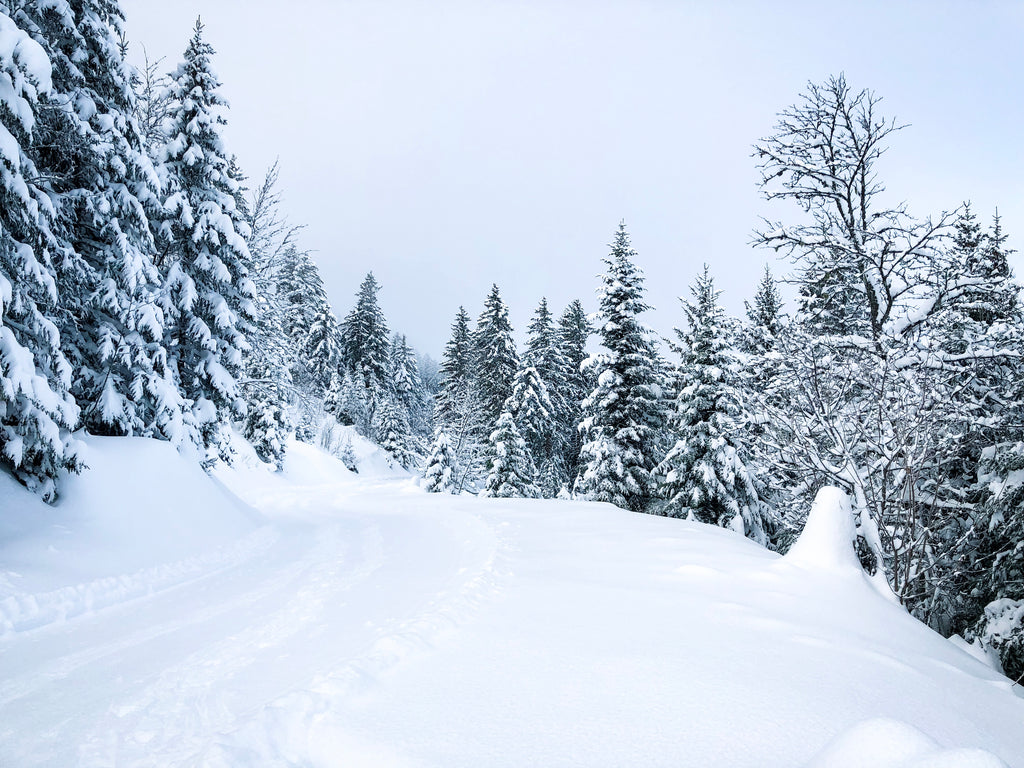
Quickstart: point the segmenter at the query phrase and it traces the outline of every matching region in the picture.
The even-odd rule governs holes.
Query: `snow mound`
[[[203,472],[193,459],[180,455],[169,443],[143,438],[81,436],[86,468],[81,474],[63,478],[59,503],[50,508],[6,475],[0,476],[0,634],[31,629],[162,590],[236,564],[269,546],[275,534],[263,527],[259,515]]]
[[[841,734],[808,764],[807,768],[862,768],[867,765],[873,768],[1006,768],[1006,763],[991,753],[980,749],[943,749],[932,739],[917,729],[899,720],[878,718],[863,721]]]
[[[852,510],[848,496],[836,487],[823,487],[817,493],[803,531],[784,558],[788,564],[819,570],[844,570],[851,569],[862,570],[853,545],[855,536]]]

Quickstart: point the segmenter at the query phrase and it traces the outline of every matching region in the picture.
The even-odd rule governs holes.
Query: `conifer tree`
[[[513,379],[519,366],[519,360],[508,315],[508,309],[501,296],[497,285],[493,285],[477,323],[473,336],[476,381],[480,399],[480,408],[483,422],[489,428],[496,423],[512,390]]]
[[[166,342],[184,397],[191,403],[190,415],[208,452],[225,455],[224,428],[229,418],[244,410],[237,379],[248,344],[245,335],[254,317],[254,288],[244,265],[249,259],[247,246],[239,231],[244,225],[234,203],[235,182],[229,176],[229,161],[220,135],[224,119],[218,111],[227,104],[218,93],[220,84],[211,69],[212,47],[203,40],[203,25],[198,21],[182,62],[171,78],[172,103],[169,114],[167,140],[159,153],[165,193],[165,216],[160,225],[160,240],[164,253],[163,270],[168,291],[167,313],[171,319]]]
[[[295,352],[290,373],[295,386],[304,393],[318,395],[322,392],[320,378],[314,374],[306,353],[311,347],[310,332],[317,317],[324,317],[331,313],[330,306],[323,280],[316,265],[307,253],[289,243],[282,256],[280,271],[276,278],[276,293],[281,305],[281,326],[286,338],[290,340],[290,346]]]
[[[342,349],[337,319],[326,302],[318,307],[307,333],[304,345],[300,353],[314,381],[320,390],[326,392],[331,383],[331,378],[341,365]]]
[[[681,369],[682,386],[671,421],[678,440],[656,470],[660,491],[668,503],[663,513],[677,517],[692,517],[703,522],[733,528],[762,543],[767,541],[755,483],[746,465],[740,397],[731,380],[732,356],[729,346],[729,329],[706,265],[691,291],[694,300],[682,302],[688,325],[687,332],[677,330],[684,353]]]
[[[596,384],[590,371],[583,368],[587,357],[587,346],[591,332],[590,324],[579,300],[573,300],[564,311],[559,321],[556,340],[564,370],[560,383],[561,393],[560,399],[565,410],[560,419],[559,432],[562,437],[561,444],[563,470],[570,483],[580,474],[579,458],[583,443],[583,433],[577,428],[582,419],[582,404]]]
[[[748,326],[744,341],[745,350],[753,354],[763,354],[774,349],[775,343],[783,328],[782,300],[770,268],[766,265],[762,279],[759,284],[752,303],[745,302],[746,315]]]
[[[54,499],[58,473],[80,467],[70,430],[78,419],[79,409],[69,393],[72,372],[61,350],[59,332],[49,309],[58,302],[55,273],[50,254],[55,239],[51,230],[53,210],[45,191],[35,185],[40,173],[25,150],[34,139],[40,97],[51,89],[50,63],[44,51],[5,14],[0,14],[0,126],[8,138],[0,146],[0,264],[0,463],[29,488],[48,500]]]
[[[645,511],[654,493],[651,472],[661,458],[656,454],[663,417],[656,351],[638,317],[648,307],[643,298],[643,276],[634,263],[635,256],[624,224],[620,224],[609,256],[603,260],[607,267],[599,292],[599,332],[606,351],[592,361],[598,385],[584,403],[584,417],[580,426],[586,441],[581,451],[582,470],[577,482],[577,492],[593,500],[610,502],[634,511]]]
[[[283,404],[284,400],[283,396],[277,392],[276,387],[261,387],[250,400],[243,427],[243,435],[252,445],[258,457],[263,461],[274,465],[277,471],[282,471],[284,464],[287,438],[291,427],[287,413]]]
[[[536,470],[526,445],[516,426],[511,414],[503,412],[498,419],[494,430],[490,436],[484,455],[487,469],[487,476],[481,496],[500,498],[535,498],[540,494],[534,482]]]
[[[556,493],[562,482],[560,473],[556,473],[551,465],[557,460],[555,449],[556,439],[556,427],[555,410],[552,404],[547,385],[533,366],[519,368],[513,381],[512,392],[505,404],[505,410],[513,419],[534,464],[544,468],[548,483],[542,487],[551,497]]]
[[[380,287],[371,271],[359,288],[356,305],[346,317],[341,327],[342,345],[342,358],[345,366],[361,375],[367,388],[376,392],[386,389],[389,366],[389,333],[384,315],[378,304],[378,295]]]
[[[148,219],[159,211],[158,181],[133,118],[134,106],[130,78],[117,41],[124,20],[116,3],[89,0],[58,4],[33,0],[20,4],[16,17],[45,50],[54,65],[49,108],[42,113],[31,150],[54,205],[57,262],[58,322],[64,354],[76,371],[71,391],[81,407],[80,425],[95,433],[113,435],[143,435],[182,440],[182,405],[164,347],[164,316],[158,304],[159,275],[153,261],[154,246]]]
[[[440,368],[441,384],[435,403],[435,422],[442,427],[452,423],[455,413],[459,411],[459,403],[466,397],[470,387],[470,381],[473,375],[474,353],[469,326],[469,315],[461,306],[451,328],[451,336],[445,347]]]
[[[375,435],[376,441],[384,451],[402,467],[406,469],[412,468],[419,457],[417,442],[411,433],[408,417],[404,407],[389,393],[385,393],[375,415]]]
[[[423,487],[427,492],[436,493],[454,493],[456,486],[456,466],[449,439],[442,430],[438,430],[436,434],[429,453],[423,475]]]

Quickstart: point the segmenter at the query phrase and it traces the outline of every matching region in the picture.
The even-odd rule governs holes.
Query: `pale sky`
[[[1024,250],[1024,2],[956,2],[506,2],[266,0],[122,0],[136,64],[144,44],[152,58],[167,56],[168,69],[180,59],[196,16],[201,14],[230,109],[225,140],[254,181],[278,157],[289,218],[306,225],[301,244],[313,250],[339,318],[351,308],[359,281],[371,269],[382,284],[381,303],[392,328],[406,333],[412,346],[438,357],[459,303],[475,318],[492,282],[499,283],[520,336],[541,295],[557,313],[576,296],[593,312],[600,263],[620,219],[625,219],[656,310],[645,318],[662,335],[683,322],[678,300],[707,261],[729,311],[740,313],[768,261],[780,276],[790,267],[748,244],[761,215],[792,216],[760,201],[752,144],[771,132],[776,113],[797,100],[805,85],[843,71],[853,88],[869,87],[884,99],[882,112],[912,125],[894,137],[880,173],[891,193],[919,217],[954,208],[967,198],[985,221],[997,205],[1012,247]],[[1024,261],[1018,253],[1013,264],[1021,277]]]

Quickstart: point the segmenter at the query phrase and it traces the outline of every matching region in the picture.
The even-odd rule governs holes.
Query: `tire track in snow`
[[[459,525],[473,527],[476,540],[487,539],[487,551],[482,563],[472,568],[461,568],[458,582],[439,591],[413,616],[394,619],[381,628],[378,637],[362,652],[320,675],[306,688],[293,691],[271,702],[232,732],[225,732],[201,754],[186,764],[208,768],[275,765],[309,768],[320,764],[318,754],[327,751],[331,765],[337,764],[338,756],[323,740],[333,743],[343,728],[341,713],[348,702],[362,694],[369,692],[385,678],[410,663],[429,654],[444,638],[471,620],[484,604],[500,594],[504,580],[511,574],[510,561],[514,548],[509,524],[489,525],[477,514],[466,514]],[[450,518],[447,525],[456,538],[464,538],[465,531],[453,526]]]
[[[236,566],[268,550],[277,541],[278,533],[273,527],[264,526],[245,537],[202,554],[170,563],[165,563],[132,573],[108,577],[43,593],[32,594],[26,593],[10,595],[0,601],[0,638],[16,633],[26,632],[116,606],[210,576]]]
[[[256,616],[256,621],[234,634],[194,652],[179,663],[163,670],[140,694],[112,708],[79,749],[79,766],[138,765],[173,765],[195,753],[215,733],[230,729],[251,711],[253,702],[242,697],[233,686],[221,683],[263,673],[274,649],[299,634],[307,631],[319,620],[327,603],[365,580],[383,564],[381,537],[376,525],[363,528],[354,561],[346,555],[348,548],[339,526],[330,526],[317,530],[317,544],[298,566],[301,582],[287,606],[266,616]]]

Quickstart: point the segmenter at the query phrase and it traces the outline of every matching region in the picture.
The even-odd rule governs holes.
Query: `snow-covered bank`
[[[293,443],[284,475],[274,475],[247,457],[217,478],[260,513],[256,516],[199,473],[196,484],[161,451],[114,440],[89,442],[97,472],[129,462],[137,493],[168,502],[154,520],[177,509],[194,538],[176,537],[168,523],[124,522],[137,528],[116,540],[102,530],[118,516],[94,517],[38,507],[21,490],[4,486],[3,507],[77,521],[62,546],[84,553],[93,545],[104,555],[64,572],[52,560],[9,577],[55,593],[98,578],[138,575],[139,569],[195,559],[192,573],[169,588],[62,621],[11,626],[0,642],[0,765],[372,766],[754,766],[850,766],[851,745],[904,744],[906,758],[885,765],[964,765],[983,748],[1011,766],[1024,766],[1024,704],[1005,679],[911,618],[880,594],[853,566],[827,553],[840,518],[823,517],[814,551],[782,559],[727,530],[625,512],[604,504],[493,500],[423,494],[411,479],[368,470],[356,475],[317,450]],[[9,526],[0,540],[0,567],[8,572],[13,554],[23,558],[63,539],[40,526],[23,536]],[[211,552],[230,550],[235,559],[201,560]],[[129,511],[116,494],[108,490],[108,505]],[[878,718],[900,721],[893,727],[859,723]]]

